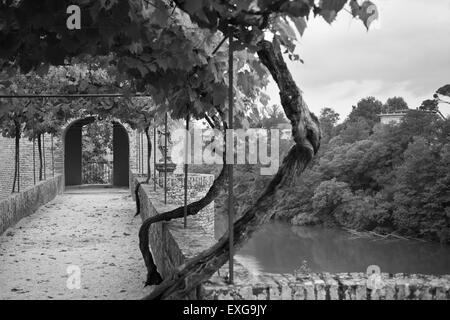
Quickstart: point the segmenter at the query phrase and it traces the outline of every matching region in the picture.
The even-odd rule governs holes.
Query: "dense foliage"
[[[290,191],[273,210],[275,219],[287,220],[296,225],[324,224],[330,226],[337,226],[364,231],[374,231],[381,234],[396,233],[400,235],[427,239],[446,243],[450,242],[450,156],[450,118],[443,119],[438,113],[409,109],[402,97],[389,98],[384,104],[372,96],[360,100],[349,115],[342,123],[338,124],[339,115],[331,108],[323,108],[320,117],[323,136],[321,150]],[[241,212],[254,201],[259,189],[263,188],[271,180],[266,176],[261,176],[257,165],[239,165],[234,169],[237,170],[235,191],[237,204]],[[380,125],[378,113],[408,110],[406,115],[399,124]],[[219,198],[216,202],[218,210],[226,214],[226,196]],[[289,150],[287,141],[280,140],[280,158]],[[277,123],[276,117],[272,115],[256,121],[270,123],[275,127]],[[212,168],[202,168],[207,171]]]
[[[108,178],[111,173],[112,163],[110,163],[112,159],[113,142],[112,139],[112,125],[111,121],[101,121],[99,122],[94,122],[84,127],[83,126],[82,143],[82,158],[83,180],[83,184],[102,184],[111,183]]]
[[[291,219],[293,224],[306,224],[323,223],[361,230],[372,230],[382,233],[396,232],[403,235],[430,239],[450,243],[450,153],[450,119],[443,119],[436,114],[410,109],[400,124],[381,125],[376,123],[373,128],[369,125],[373,120],[372,113],[366,112],[366,101],[370,101],[377,110],[381,104],[372,98],[362,100],[343,123],[333,127],[333,137],[323,145],[318,157],[299,180],[299,184],[285,203],[277,208],[277,218]],[[322,113],[322,122],[329,126],[329,110]]]

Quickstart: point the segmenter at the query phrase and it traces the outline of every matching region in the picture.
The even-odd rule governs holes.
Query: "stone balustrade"
[[[273,274],[265,273],[260,275],[254,280],[246,283],[241,281],[234,285],[227,285],[224,280],[216,276],[212,278],[202,286],[202,290],[199,298],[209,300],[333,300],[446,300],[450,299],[450,276],[434,276],[414,274],[410,275],[381,273],[381,286],[373,289],[368,283],[368,276],[363,273],[340,273],[336,274],[322,273],[314,273],[298,277],[290,274]]]

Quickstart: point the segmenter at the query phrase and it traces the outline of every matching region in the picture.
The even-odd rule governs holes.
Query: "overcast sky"
[[[318,115],[322,107],[331,107],[338,112],[342,121],[361,98],[371,95],[376,97],[384,103],[388,97],[403,96],[410,108],[417,108],[424,99],[431,98],[436,89],[450,82],[450,0],[371,0],[377,5],[379,13],[379,26],[367,32],[361,21],[352,18],[349,13],[342,11],[335,22],[330,26],[321,18],[310,19],[308,26],[298,46],[297,50],[305,63],[295,62],[289,63],[289,67],[297,83],[302,90],[310,109]],[[279,103],[278,89],[273,83],[267,89],[273,103]],[[450,115],[450,105],[441,104],[440,109],[445,114]]]

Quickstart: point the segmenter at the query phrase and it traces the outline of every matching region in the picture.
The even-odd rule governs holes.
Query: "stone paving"
[[[144,288],[145,268],[138,246],[138,231],[142,220],[138,217],[134,218],[135,204],[130,195],[128,189],[97,189],[72,189],[43,206],[30,216],[23,219],[13,227],[5,231],[0,237],[0,299],[139,299],[149,293],[150,287]],[[77,290],[77,267],[80,271],[80,286]]]

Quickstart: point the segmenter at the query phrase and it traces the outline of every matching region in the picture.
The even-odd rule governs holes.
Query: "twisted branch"
[[[171,220],[184,217],[184,205],[173,210],[166,212],[147,218],[140,227],[139,234],[139,245],[147,270],[147,276],[146,285],[154,285],[162,283],[162,278],[158,271],[149,247],[149,232],[151,225],[158,222]],[[189,204],[187,207],[187,215],[190,216],[195,215],[208,205],[224,192],[227,179],[225,162],[226,156],[226,134],[224,134],[224,138],[223,167],[218,177],[214,181],[212,185],[204,197],[199,200]],[[226,131],[227,126],[225,122],[223,125]],[[136,189],[138,191],[139,184]]]
[[[290,186],[306,167],[320,146],[320,129],[318,119],[309,110],[284,61],[279,44],[266,41],[260,41],[258,55],[262,62],[268,69],[277,83],[280,90],[281,102],[285,113],[291,122],[293,135],[295,143],[291,148],[288,154],[284,159],[277,173],[254,205],[246,209],[242,217],[234,223],[234,239],[233,246],[238,249],[259,229],[262,224],[269,220],[272,214],[270,209],[278,198],[282,197],[284,193],[283,189]],[[177,270],[171,279],[167,279],[144,299],[179,299],[183,298],[204,281],[208,279],[223,265],[227,262],[229,255],[228,231],[215,245],[189,260]]]

